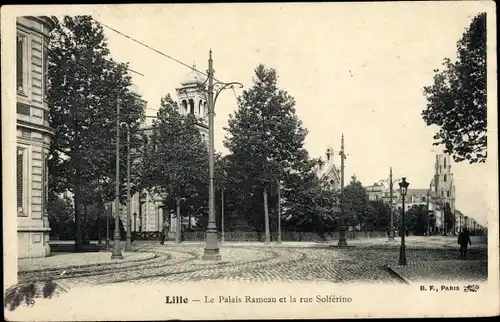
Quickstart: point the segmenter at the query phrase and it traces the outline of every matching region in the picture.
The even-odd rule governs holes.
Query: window
[[[447,191],[447,197],[450,197],[450,191]]]
[[[26,78],[27,62],[27,50],[26,43],[27,45],[26,37],[22,35],[17,35],[16,59],[16,68],[17,88],[17,92],[24,93],[26,92],[27,76]]]
[[[444,178],[444,182],[448,181],[447,180],[447,175],[445,173]]]
[[[446,168],[446,158],[444,158],[444,168]]]
[[[190,114],[194,115],[194,101],[191,99],[189,100]]]
[[[43,98],[44,102],[47,98],[48,84],[48,49],[46,45],[44,45],[43,48],[43,63],[42,61],[43,67],[43,85],[42,83],[43,91]]]
[[[441,192],[441,196],[444,196],[444,192],[442,190]]]
[[[422,201],[426,201],[426,197],[424,195],[422,198]]]
[[[17,209],[18,215],[27,215],[26,209],[27,191],[26,187],[27,177],[27,163],[26,165],[27,158],[26,149],[17,147],[17,174],[16,178],[17,184]]]
[[[48,195],[48,159],[47,161],[48,156],[45,152],[44,155],[42,162],[43,163],[42,170],[42,199],[42,212],[44,215],[47,211]]]

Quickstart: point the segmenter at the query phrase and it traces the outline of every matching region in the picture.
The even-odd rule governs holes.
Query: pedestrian
[[[458,243],[460,246],[460,256],[463,260],[464,259],[467,257],[467,249],[468,245],[471,245],[471,242],[470,235],[467,229],[463,229],[461,233],[459,234],[458,239]]]
[[[160,233],[160,239],[161,237],[160,245],[164,245],[165,237],[165,233],[163,229]]]

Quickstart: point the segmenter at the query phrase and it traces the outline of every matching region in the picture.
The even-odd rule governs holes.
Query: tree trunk
[[[270,234],[269,219],[267,191],[267,187],[265,188],[264,189],[263,195],[264,201],[264,206],[265,224],[265,244],[270,243]]]
[[[182,223],[180,207],[180,198],[176,198],[176,209],[177,213],[176,224],[176,243],[181,243],[181,227]]]
[[[83,243],[86,245],[90,244],[88,233],[88,227],[89,229],[87,206],[87,199],[86,201],[84,197],[83,204],[83,214],[84,218],[83,233]]]
[[[81,193],[79,180],[80,174],[80,170],[78,167],[76,170],[76,177],[74,181],[75,182],[74,189],[75,194],[74,195],[74,200],[75,222],[75,247],[74,252],[82,252],[82,247],[81,224],[81,213],[80,209],[81,205]]]
[[[102,244],[101,227],[102,211],[104,207],[101,199],[99,199],[98,208],[98,218],[97,222],[98,226],[98,244],[100,245]]]

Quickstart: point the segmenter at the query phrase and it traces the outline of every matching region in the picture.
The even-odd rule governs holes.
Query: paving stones
[[[486,260],[443,260],[433,262],[429,261],[410,263],[405,266],[389,266],[390,269],[403,278],[407,283],[412,283],[428,281],[471,282],[486,281],[488,274],[488,264]]]
[[[128,282],[137,283],[151,282],[156,283],[167,283],[181,281],[223,280],[245,282],[259,282],[280,281],[284,282],[305,281],[324,281],[342,283],[400,283],[401,279],[396,276],[387,267],[397,265],[399,253],[398,248],[370,248],[360,247],[342,248],[324,247],[320,248],[290,247],[221,247],[222,262],[206,262],[199,259],[203,251],[203,245],[188,245],[175,246],[145,245],[135,248],[141,252],[154,252],[157,257],[151,260],[130,264],[115,264],[108,269],[75,271],[73,275],[66,277],[60,277],[58,283],[68,288],[76,284],[95,284]],[[450,270],[450,262],[456,266],[459,252],[442,249],[438,250],[411,250],[407,251],[408,266],[406,274],[414,274],[414,278],[435,274],[441,276]],[[461,261],[465,265],[460,270],[461,278],[483,274],[486,261],[486,251],[470,249],[469,260]],[[411,271],[412,266],[424,268]]]

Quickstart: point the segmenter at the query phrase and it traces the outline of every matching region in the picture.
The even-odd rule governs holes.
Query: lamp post
[[[218,82],[214,85],[214,75],[212,55],[211,49],[209,53],[208,69],[207,73],[208,89],[209,129],[209,210],[208,223],[206,231],[206,243],[202,259],[207,260],[220,260],[221,257],[217,243],[217,229],[215,219],[215,204],[214,181],[214,108],[217,98],[221,91],[227,88],[234,88],[234,85],[239,85],[243,88],[243,85],[236,82],[226,83]],[[216,92],[214,98],[214,88]]]
[[[280,239],[282,238],[281,233],[281,181],[279,181],[278,186],[278,216],[277,220],[278,222],[278,226],[277,243],[280,244],[281,244],[282,240]]]
[[[222,245],[225,241],[224,223],[224,189],[222,189],[221,194],[221,243]]]
[[[111,259],[124,259],[121,252],[120,237],[119,223],[120,203],[119,197],[120,193],[120,152],[119,148],[120,140],[120,123],[119,119],[120,111],[120,101],[118,98],[117,103],[117,110],[116,137],[116,174],[115,199],[115,225],[114,234],[113,251]]]
[[[342,133],[341,144],[341,150],[339,153],[341,157],[341,188],[340,207],[341,209],[340,216],[339,239],[338,246],[347,246],[346,233],[345,217],[344,200],[344,161],[346,157],[345,158],[344,147],[344,137]]]
[[[393,180],[392,167],[390,167],[389,188],[390,217],[389,237],[388,240],[390,241],[394,241],[395,235],[394,218],[393,191],[393,185],[402,179],[400,178]],[[387,180],[383,180],[384,183]]]
[[[130,156],[131,158],[130,151],[130,127],[128,123],[122,122],[121,121],[120,125],[125,125],[127,130],[127,217],[126,222],[127,220],[126,242],[125,247],[125,251],[131,251],[131,202],[130,179]]]
[[[109,216],[110,214],[108,210],[106,208],[106,238],[105,247],[106,251],[109,251],[110,246],[109,229]]]
[[[406,230],[405,221],[405,198],[409,184],[406,180],[406,177],[403,177],[401,182],[399,184],[400,188],[400,192],[402,199],[402,230],[401,242],[399,260],[399,265],[407,265],[407,262],[405,248],[405,234]]]

